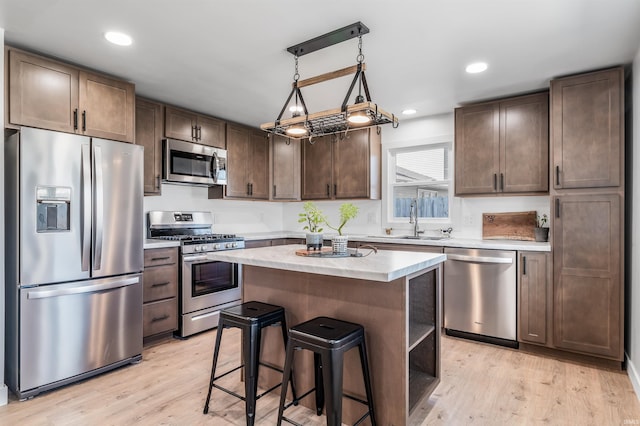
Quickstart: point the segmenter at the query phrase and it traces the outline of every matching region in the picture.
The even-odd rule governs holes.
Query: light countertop
[[[551,246],[549,242],[537,242],[514,240],[494,240],[451,238],[438,240],[420,239],[411,239],[405,238],[401,235],[381,235],[377,236],[369,235],[349,235],[349,241],[355,241],[373,243],[385,243],[415,245],[446,247],[489,249],[526,251],[547,252],[551,252]],[[252,234],[240,234],[246,241],[285,238],[305,238],[305,232],[282,231],[280,232],[258,233]],[[324,239],[330,239],[332,234],[325,234]]]
[[[143,247],[146,249],[167,248],[168,247],[180,247],[180,241],[167,240],[149,239],[145,239]]]
[[[325,275],[385,282],[393,280],[436,265],[446,260],[446,254],[380,250],[367,256],[359,257],[324,258],[299,256],[295,254],[296,250],[305,248],[304,244],[276,246],[208,253],[207,257],[212,260],[240,263],[246,265]],[[366,254],[369,250],[364,250],[362,254]]]

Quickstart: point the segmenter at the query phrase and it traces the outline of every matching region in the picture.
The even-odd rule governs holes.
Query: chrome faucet
[[[414,225],[413,228],[413,237],[418,238],[420,233],[424,233],[424,231],[419,231],[418,216],[418,208],[417,199],[413,199],[410,206],[409,219],[409,223]]]

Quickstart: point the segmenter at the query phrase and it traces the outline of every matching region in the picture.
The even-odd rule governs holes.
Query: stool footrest
[[[281,419],[282,421],[286,421],[286,422],[291,424],[295,426],[305,426],[301,424],[287,418],[283,416]]]
[[[227,393],[240,399],[243,401],[247,401],[245,397],[234,392],[221,386],[214,383],[212,386]]]
[[[213,379],[213,383],[214,382],[219,379],[226,376],[227,375],[243,367],[245,365],[241,365],[237,367],[218,376]]]

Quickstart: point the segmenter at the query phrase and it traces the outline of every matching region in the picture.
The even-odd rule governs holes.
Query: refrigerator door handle
[[[96,284],[53,289],[48,289],[44,287],[33,289],[29,289],[27,292],[27,299],[41,299],[62,296],[89,293],[94,293],[100,291],[112,290],[117,288],[130,286],[140,282],[140,276],[123,279],[118,279],[102,280]]]
[[[82,271],[88,271],[90,262],[91,234],[90,223],[91,225],[91,169],[90,148],[88,144],[82,144],[82,169],[81,173],[82,181],[82,201],[81,206],[82,210],[81,221],[81,238],[82,242],[81,251],[81,267]]]
[[[104,186],[102,164],[102,149],[98,146],[94,146],[94,162],[93,166],[94,174],[94,215],[95,219],[94,224],[95,233],[94,246],[94,270],[100,270],[101,266],[104,220],[103,216],[104,204]]]

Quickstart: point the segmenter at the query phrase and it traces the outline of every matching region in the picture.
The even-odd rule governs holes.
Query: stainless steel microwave
[[[175,183],[197,185],[226,185],[227,181],[227,151],[223,149],[171,139],[163,139],[163,181]]]

